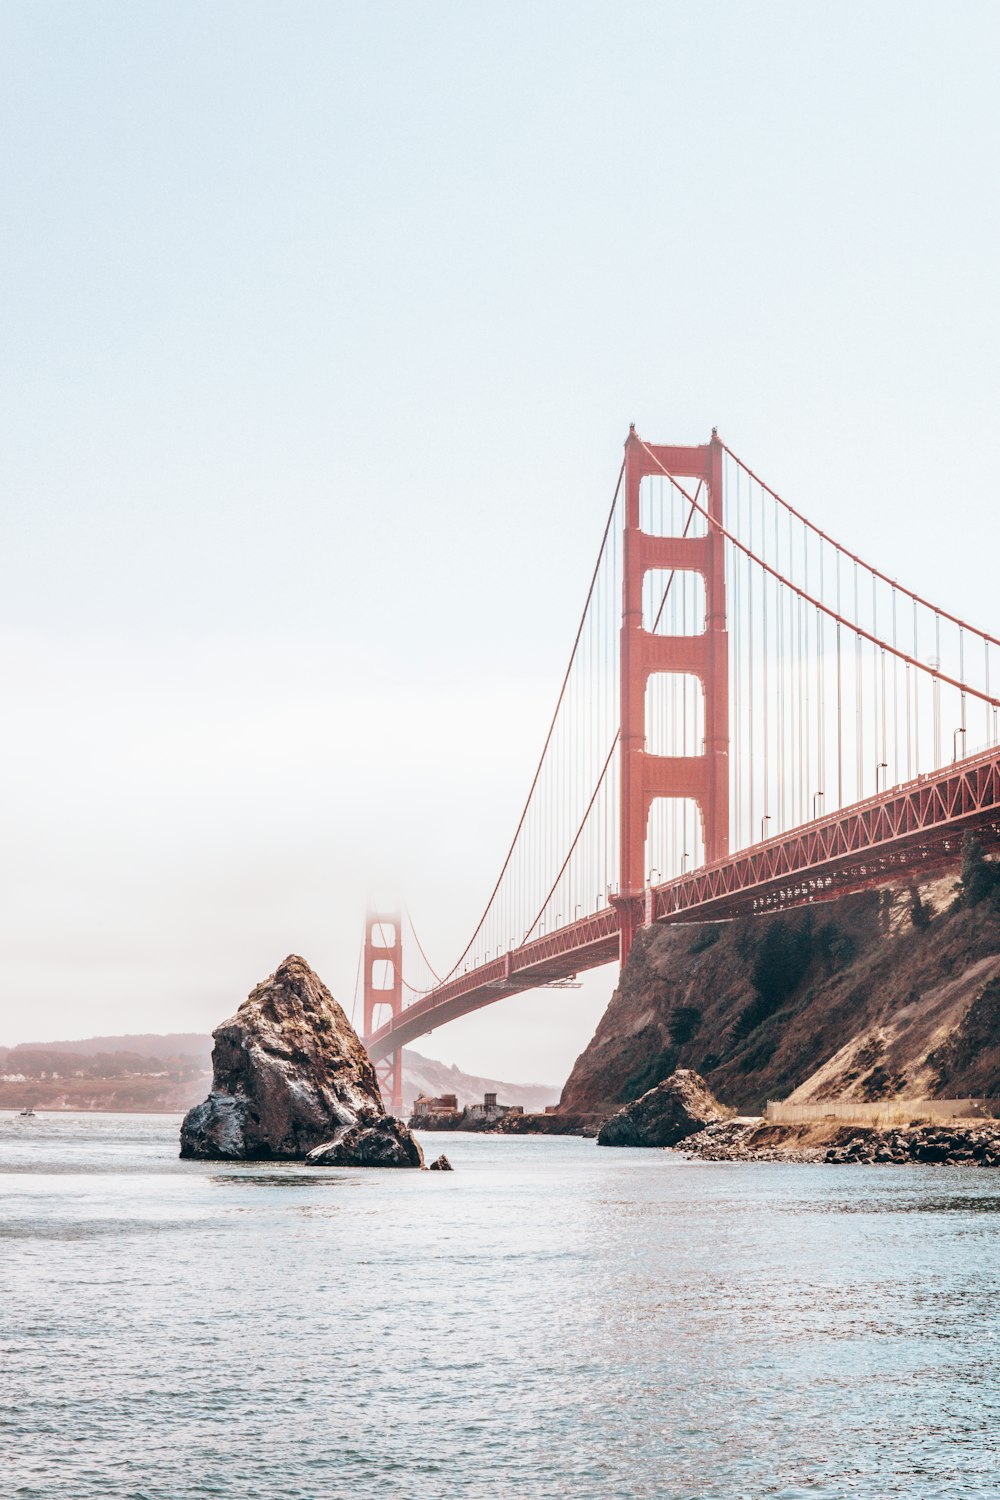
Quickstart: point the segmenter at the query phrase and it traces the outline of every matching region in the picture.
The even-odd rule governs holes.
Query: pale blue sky
[[[994,523],[1000,451],[996,420],[1000,9],[981,3],[414,4],[52,3],[0,3],[2,230],[0,669],[7,723],[0,758],[6,806],[0,1041],[108,1030],[211,1027],[291,948],[304,952],[349,1005],[367,883],[399,877],[434,956],[448,963],[482,904],[518,809],[568,648],[630,419],[655,441],[703,441],[712,426],[797,505],[890,571],[996,630]],[[586,1040],[608,991],[607,975],[584,991],[497,1006],[428,1040],[426,1050],[490,1073],[558,1078]]]

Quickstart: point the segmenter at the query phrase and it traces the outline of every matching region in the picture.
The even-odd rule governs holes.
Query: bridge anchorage
[[[412,933],[428,977],[415,985],[403,977],[400,915],[369,915],[365,939],[364,1030],[390,1108],[401,1107],[401,1047],[435,1027],[516,992],[567,983],[584,970],[625,959],[641,926],[763,913],[951,867],[969,829],[988,847],[1000,844],[1000,640],[923,598],[831,537],[770,487],[713,433],[708,443],[692,447],[647,444],[631,429],[566,670],[524,806],[492,892],[469,941],[449,972],[436,975]]]

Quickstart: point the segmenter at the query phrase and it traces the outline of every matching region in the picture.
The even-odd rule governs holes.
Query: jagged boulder
[[[440,1156],[430,1163],[429,1170],[434,1171],[454,1171],[452,1165],[446,1155],[442,1153]]]
[[[410,1137],[404,1126],[387,1119],[372,1063],[341,1007],[304,960],[292,954],[246,999],[235,1014],[214,1030],[212,1091],[206,1100],[189,1111],[182,1122],[180,1156],[188,1158],[250,1160],[303,1159],[314,1148],[336,1140],[363,1124],[363,1132],[376,1131],[382,1139]],[[360,1156],[370,1155],[371,1147],[360,1145]]]
[[[424,1161],[422,1149],[403,1121],[384,1115],[380,1117],[362,1116],[355,1125],[343,1128],[331,1139],[310,1151],[306,1159],[308,1164],[326,1166],[403,1167],[423,1167]]]
[[[693,1070],[679,1069],[668,1078],[623,1108],[604,1122],[597,1136],[597,1145],[614,1146],[668,1147],[675,1145],[714,1122],[724,1119],[727,1113],[710,1092],[702,1078]]]

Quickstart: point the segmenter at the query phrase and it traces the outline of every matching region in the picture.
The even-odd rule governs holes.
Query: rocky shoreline
[[[505,1134],[572,1135],[589,1138],[596,1137],[605,1117],[600,1114],[567,1111],[558,1113],[507,1115],[501,1123],[500,1131]]]
[[[772,1162],[891,1165],[925,1164],[985,1167],[1000,1167],[1000,1122],[971,1121],[944,1125],[927,1123],[888,1129],[847,1124],[775,1125],[760,1119],[737,1118],[713,1123],[683,1141],[676,1149],[685,1155],[707,1161]]]
[[[497,1118],[482,1115],[474,1116],[464,1111],[410,1116],[409,1128],[422,1132],[451,1132],[524,1135],[574,1135],[586,1137],[596,1136],[606,1116],[600,1114],[570,1112],[548,1113],[520,1113],[512,1111]]]

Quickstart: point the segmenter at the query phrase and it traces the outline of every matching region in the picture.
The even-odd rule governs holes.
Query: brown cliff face
[[[808,1101],[833,1098],[1000,1097],[1000,905],[994,895],[971,908],[955,905],[955,879],[923,887],[916,922],[909,888],[888,888],[771,916],[728,923],[664,927],[641,932],[604,1017],[564,1087],[559,1111],[613,1113],[682,1067],[695,1069],[726,1105],[757,1112],[768,1098]]]
[[[360,1120],[372,1125],[386,1117],[372,1063],[343,1011],[306,961],[292,954],[244,1001],[234,1016],[223,1022],[214,1032],[212,1091],[205,1101],[188,1112],[181,1127],[181,1157],[248,1159],[300,1159]]]

